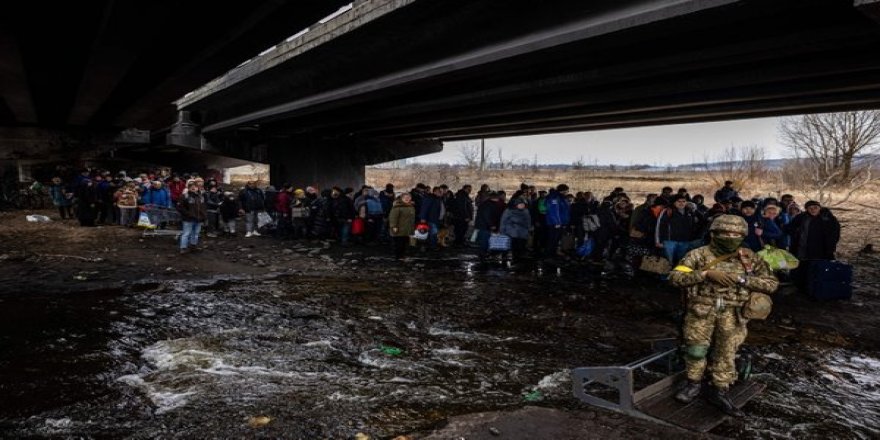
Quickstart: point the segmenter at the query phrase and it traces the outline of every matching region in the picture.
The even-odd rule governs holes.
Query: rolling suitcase
[[[807,276],[807,290],[809,294],[816,299],[823,300],[850,299],[852,296],[852,277],[853,271],[851,265],[839,261],[829,260],[817,260],[811,262]]]

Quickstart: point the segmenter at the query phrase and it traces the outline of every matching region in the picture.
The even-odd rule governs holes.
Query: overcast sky
[[[754,145],[765,148],[767,158],[780,158],[786,153],[777,138],[777,117],[736,121],[676,125],[519,137],[486,139],[486,147],[495,150],[502,149],[505,160],[512,158],[533,160],[536,154],[539,163],[551,163],[570,164],[582,156],[586,164],[628,164],[673,165],[703,162],[706,156],[712,161],[727,148]],[[479,146],[479,140],[467,142],[446,142],[443,152],[419,157],[413,160],[424,163],[431,162],[462,163],[459,146],[466,144]],[[496,152],[492,160],[497,161]]]

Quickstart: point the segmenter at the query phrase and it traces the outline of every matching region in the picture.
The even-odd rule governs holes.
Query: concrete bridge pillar
[[[195,149],[202,149],[203,146],[200,126],[191,120],[191,113],[188,111],[179,111],[177,121],[171,127],[170,131],[166,136],[166,145],[179,146]]]
[[[334,186],[357,188],[364,183],[366,160],[351,147],[343,145],[337,141],[318,140],[311,138],[289,138],[270,141],[268,152],[268,162],[270,166],[270,183],[278,188],[287,181],[299,189],[308,186],[316,186],[321,189],[330,188]]]
[[[434,140],[399,141],[395,140],[361,139],[326,139],[311,137],[277,138],[268,144],[268,162],[270,166],[270,182],[277,187],[288,181],[299,189],[308,186],[316,186],[322,190],[333,186],[358,188],[365,183],[365,166],[399,159],[438,152],[442,150],[442,142]]]

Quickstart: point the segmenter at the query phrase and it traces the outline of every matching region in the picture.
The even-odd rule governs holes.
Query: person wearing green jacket
[[[389,231],[392,238],[394,251],[395,255],[395,259],[400,260],[404,258],[409,241],[410,236],[414,233],[416,216],[415,210],[410,193],[402,193],[394,202],[388,217]]]

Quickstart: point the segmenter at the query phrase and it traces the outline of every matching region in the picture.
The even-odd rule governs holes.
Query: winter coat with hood
[[[275,200],[274,211],[285,216],[290,216],[290,205],[292,198],[291,194],[288,190],[283,190],[279,192]]]
[[[445,208],[443,199],[433,194],[430,194],[423,199],[421,209],[419,214],[419,218],[429,223],[437,224],[441,224],[445,216]]]
[[[258,188],[254,188],[245,187],[239,194],[239,200],[242,208],[246,213],[263,211],[265,208],[266,199],[262,190]]]
[[[406,203],[399,199],[396,199],[389,213],[388,224],[390,235],[394,237],[406,237],[412,235],[415,229],[415,208],[412,203]]]
[[[681,210],[673,208],[667,208],[661,212],[657,222],[656,235],[656,243],[661,243],[668,240],[679,242],[689,242],[697,238],[697,226],[699,219],[694,213],[686,208]]]
[[[495,198],[491,198],[484,201],[478,208],[474,225],[474,229],[486,230],[490,230],[499,228],[502,215],[506,206],[500,199]]]
[[[117,207],[125,209],[130,209],[137,208],[137,195],[136,190],[129,188],[123,188],[117,191],[116,201]]]
[[[463,190],[460,190],[456,192],[452,205],[451,213],[455,220],[470,221],[474,219],[474,204],[467,192]]]
[[[338,197],[330,197],[329,202],[329,210],[330,218],[338,222],[343,221],[351,220],[355,218],[355,211],[353,201],[345,195],[339,194]]]
[[[794,217],[785,230],[791,234],[791,253],[801,260],[821,259],[826,260],[834,260],[836,248],[840,237],[840,224],[834,215],[826,208],[822,208],[817,216],[813,217],[807,212],[803,212]]]
[[[776,245],[776,241],[784,235],[774,221],[760,216],[757,212],[750,216],[743,216],[749,228],[748,233],[744,241],[744,245],[756,253],[761,250],[765,244],[771,244]],[[758,237],[755,230],[759,227],[762,229],[762,236]]]
[[[529,239],[529,230],[531,226],[531,217],[527,208],[519,209],[514,207],[505,210],[501,217],[500,226],[500,233],[515,239]]]
[[[72,198],[66,195],[72,193],[64,184],[58,183],[60,184],[53,184],[48,187],[49,194],[51,198],[54,205],[59,207],[68,206],[72,205]]]
[[[152,186],[144,192],[143,199],[143,203],[146,205],[155,205],[161,207],[169,208],[173,205],[168,190],[164,187],[157,188]]]
[[[182,193],[178,201],[177,208],[181,215],[182,221],[189,222],[204,222],[207,217],[207,207],[203,195],[199,192],[193,192],[187,191]]]
[[[545,202],[546,206],[546,211],[545,224],[551,227],[558,226],[566,226],[569,224],[570,214],[570,205],[563,194],[554,189],[549,192]]]

